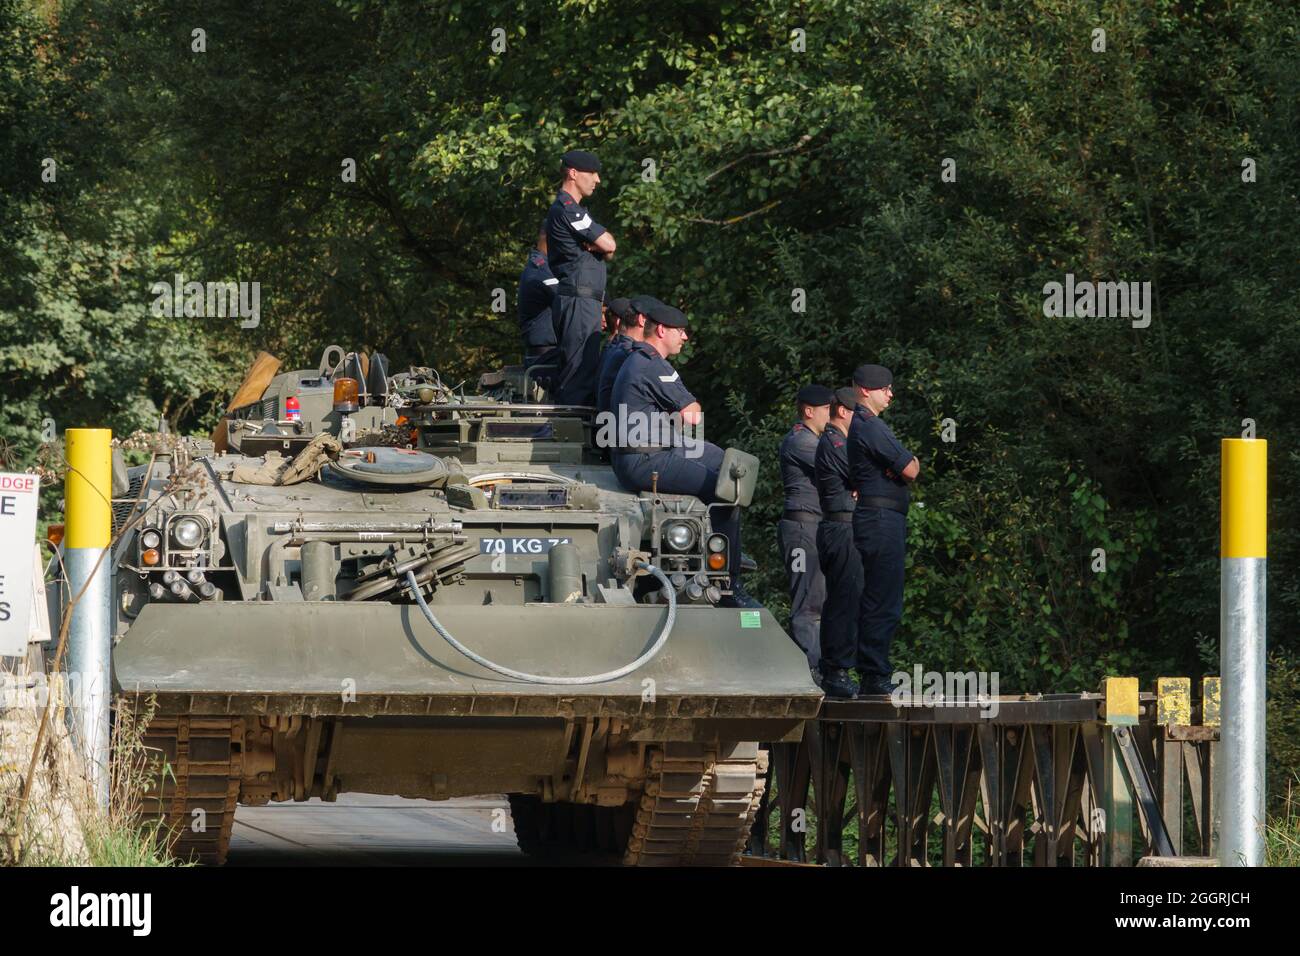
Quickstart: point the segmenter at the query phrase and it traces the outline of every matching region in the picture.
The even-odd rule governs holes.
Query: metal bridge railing
[[[1214,778],[1219,735],[1219,677],[1203,679],[1201,700],[1193,702],[1188,678],[1160,678],[1156,693],[1139,693],[1137,678],[1107,678],[1100,694],[996,697],[997,707],[932,705],[899,707],[886,700],[826,701],[818,718],[808,722],[801,743],[772,744],[768,786],[750,850],[757,857],[774,855],[768,835],[772,813],[778,813],[776,857],[806,862],[809,831],[816,831],[812,859],[827,865],[904,866],[1131,866],[1137,856],[1214,856],[1216,849]],[[856,854],[844,852],[846,831],[856,821]]]

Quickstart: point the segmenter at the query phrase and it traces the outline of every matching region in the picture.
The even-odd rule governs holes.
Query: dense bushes
[[[772,459],[800,382],[840,383],[864,359],[892,365],[899,385],[891,423],[926,466],[915,515],[900,662],[999,669],[1006,689],[1077,691],[1116,671],[1201,676],[1201,651],[1217,634],[1217,443],[1251,421],[1271,443],[1270,619],[1274,646],[1300,653],[1300,530],[1295,519],[1300,300],[1297,213],[1300,9],[1263,0],[1115,5],[1053,0],[1025,4],[826,0],[802,4],[667,1],[563,5],[544,18],[524,0],[461,5],[286,1],[250,19],[245,5],[126,0],[30,5],[7,0],[2,109],[23,131],[6,144],[6,268],[0,276],[0,387],[19,402],[0,427],[16,461],[30,455],[31,419],[61,408],[60,425],[109,420],[128,428],[164,409],[178,428],[206,428],[248,355],[264,346],[290,362],[312,363],[332,339],[467,377],[515,350],[513,314],[493,311],[494,290],[512,287],[554,186],[557,154],[578,143],[601,152],[606,180],[591,205],[620,238],[610,291],[650,292],[687,308],[695,330],[682,373],[705,405],[711,439],[742,443]],[[173,273],[262,282],[263,324],[247,333],[217,321],[166,326],[148,316],[147,281]],[[1070,273],[1082,280],[1150,282],[1152,321],[1045,317],[1042,287]],[[781,503],[774,466],[746,523],[764,598],[784,603],[772,529]],[[65,157],[58,189],[33,186],[39,153]],[[192,52],[193,28],[205,28],[207,52]]]

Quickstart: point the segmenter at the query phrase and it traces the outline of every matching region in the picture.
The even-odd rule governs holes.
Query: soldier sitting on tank
[[[612,388],[609,411],[600,417],[598,435],[611,437],[614,472],[623,486],[633,492],[656,490],[661,493],[692,495],[709,505],[718,502],[716,487],[725,452],[717,445],[685,435],[683,426],[700,427],[703,415],[701,406],[685,385],[667,358],[679,354],[688,337],[687,318],[680,310],[648,297],[638,298],[645,320],[643,340],[633,343]],[[712,528],[727,536],[729,543],[729,569],[733,594],[722,604],[734,607],[759,607],[741,586],[740,508],[736,506],[710,508]]]
[[[631,300],[624,298],[615,298],[608,304],[609,312],[615,317],[617,333],[602,351],[598,376],[597,409],[602,412],[611,411],[611,399],[614,383],[633,345],[644,337],[646,303],[659,301],[648,297],[638,297]]]

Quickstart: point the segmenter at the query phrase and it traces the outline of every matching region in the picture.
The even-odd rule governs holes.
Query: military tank
[[[767,761],[759,742],[797,740],[821,701],[801,653],[767,610],[729,606],[728,540],[712,530],[710,508],[694,497],[623,490],[595,439],[592,409],[550,405],[520,367],[484,376],[473,390],[450,387],[429,367],[390,374],[385,359],[329,347],[317,368],[282,372],[231,413],[216,441],[176,440],[158,448],[151,468],[131,468],[114,517],[129,529],[114,546],[114,685],[126,706],[155,708],[145,742],[167,765],[145,802],[171,835],[176,855],[214,865],[225,861],[236,807],[360,792],[435,799],[506,793],[521,850],[539,855],[588,851],[632,865],[731,864],[742,852],[762,794]],[[725,468],[731,501],[748,504],[756,462]]]

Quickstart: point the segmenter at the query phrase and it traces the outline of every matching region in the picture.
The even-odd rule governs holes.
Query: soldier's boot
[[[846,668],[827,668],[823,667],[821,685],[827,697],[837,699],[853,699],[858,693],[859,687]]]
[[[890,697],[896,688],[895,684],[887,678],[863,673],[858,697],[881,696]]]
[[[739,581],[735,581],[732,587],[731,594],[723,598],[719,603],[719,607],[728,608],[753,609],[759,609],[764,606],[749,594]]]

